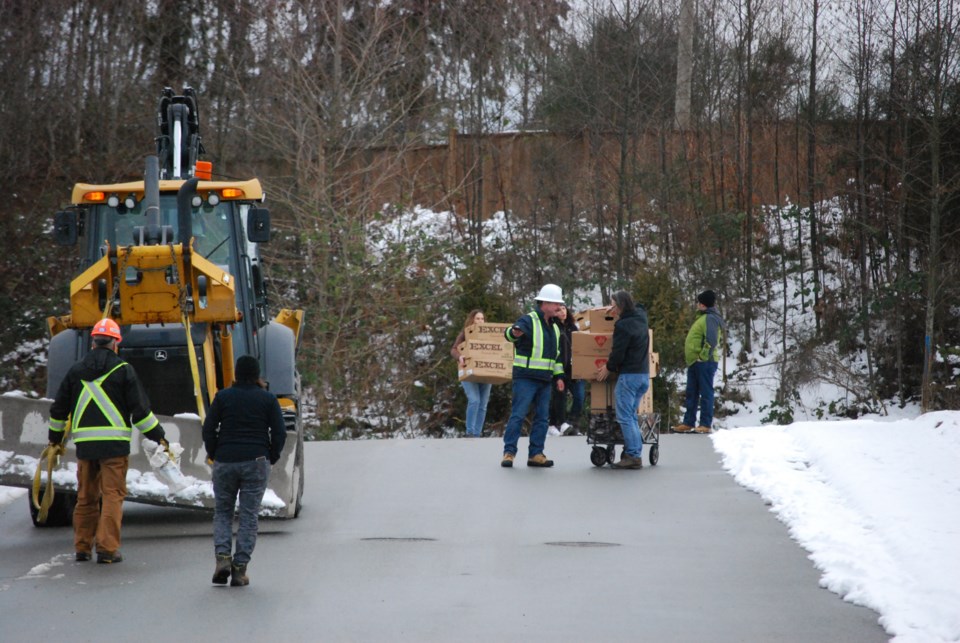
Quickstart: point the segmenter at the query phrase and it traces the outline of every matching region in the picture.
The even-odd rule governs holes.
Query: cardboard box
[[[601,382],[591,382],[590,391],[590,408],[592,413],[615,412],[616,403],[614,394],[616,378]],[[653,388],[652,384],[641,399],[638,409],[638,415],[653,414]]]
[[[465,340],[458,348],[464,357],[502,357],[513,359],[513,344],[508,341],[504,335],[505,330],[512,324],[494,323],[486,324],[473,324],[465,329]]]
[[[605,364],[612,348],[612,333],[573,332],[572,337],[572,379],[594,380],[595,372],[601,365]],[[653,351],[653,331],[649,329],[649,348],[648,352],[649,368],[649,374],[651,378],[658,377],[660,361],[659,354]]]
[[[572,355],[600,357],[608,357],[612,348],[612,332],[601,333],[585,332],[581,331],[571,333],[572,343],[571,342],[572,351]]]
[[[593,333],[612,333],[617,316],[613,316],[607,312],[607,307],[598,307],[584,310],[574,316],[574,320],[577,324],[580,331],[587,331]]]
[[[501,384],[510,382],[512,378],[512,368],[513,358],[512,353],[509,358],[490,356],[464,357],[464,367],[458,371],[459,381],[466,381],[478,383]]]
[[[571,377],[574,379],[594,381],[596,372],[601,366],[605,365],[608,359],[606,356],[602,357],[594,356],[579,355],[573,354],[572,361]]]
[[[573,379],[594,380],[597,369],[606,364],[612,345],[612,332],[605,333],[574,332],[571,336],[572,340],[571,345],[572,368],[571,375]]]
[[[649,339],[648,353],[649,367],[649,374],[652,379],[657,376],[659,372],[659,354],[653,351],[653,329],[648,329]]]
[[[506,339],[504,334],[507,328],[511,328],[512,324],[506,323],[486,323],[482,324],[472,324],[465,329],[465,337],[467,340],[488,341],[494,341],[503,342],[510,345],[510,342]]]
[[[480,383],[502,384],[512,380],[512,368],[514,353],[513,346],[503,334],[512,324],[497,323],[472,324],[465,329],[465,341],[457,347],[464,359],[464,367],[458,370],[458,380]]]
[[[514,354],[513,345],[505,340],[502,342],[468,339],[458,346],[461,354],[466,357],[504,357],[512,359]]]
[[[592,381],[590,384],[590,406],[591,412],[604,412],[610,409],[611,411],[615,409],[615,403],[614,392],[615,380],[611,381],[609,380],[604,382]]]

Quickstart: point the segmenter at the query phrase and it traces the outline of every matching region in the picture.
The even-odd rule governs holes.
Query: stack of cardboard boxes
[[[464,359],[464,367],[458,371],[459,380],[478,383],[500,384],[510,382],[512,378],[513,346],[506,338],[504,333],[512,324],[496,323],[485,323],[468,326],[465,330],[465,340],[458,348]]]
[[[572,378],[590,381],[591,412],[598,413],[616,409],[613,391],[615,379],[602,382],[596,381],[596,371],[607,362],[612,346],[613,331],[616,318],[608,313],[606,307],[587,309],[574,317],[580,331],[572,333]],[[656,377],[659,366],[659,355],[653,352],[653,331],[649,330],[649,342],[650,378]],[[653,413],[653,389],[652,384],[642,399],[638,411],[639,415]]]

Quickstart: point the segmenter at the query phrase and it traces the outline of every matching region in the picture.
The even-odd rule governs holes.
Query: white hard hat
[[[558,303],[564,303],[562,289],[558,286],[554,284],[546,284],[541,289],[536,298],[536,301]]]

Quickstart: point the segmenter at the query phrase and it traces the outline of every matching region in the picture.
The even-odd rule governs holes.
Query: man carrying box
[[[511,414],[504,433],[504,451],[501,467],[512,467],[518,448],[518,443],[524,418],[533,404],[534,416],[530,432],[527,467],[552,467],[554,463],[543,454],[548,427],[548,419],[552,388],[554,380],[558,391],[564,391],[562,376],[564,371],[559,348],[560,327],[553,321],[563,303],[562,289],[557,285],[548,284],[542,287],[536,299],[537,310],[523,316],[505,331],[505,337],[514,345],[514,356],[512,376],[513,392]]]

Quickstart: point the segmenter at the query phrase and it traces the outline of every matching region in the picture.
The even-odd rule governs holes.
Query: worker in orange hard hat
[[[119,326],[113,319],[106,318],[99,321],[91,331],[91,337],[109,337],[114,339],[119,343],[122,339],[121,332]]]
[[[76,446],[78,465],[78,496],[73,518],[76,561],[89,561],[95,549],[98,563],[121,563],[120,536],[123,502],[126,496],[126,477],[132,432],[134,427],[147,438],[167,446],[163,428],[150,409],[147,397],[133,367],[121,360],[117,353],[118,345],[122,339],[120,328],[114,320],[107,318],[97,322],[91,331],[92,346],[86,356],[71,367],[61,383],[51,409],[48,436],[51,445],[61,445],[69,430]],[[72,414],[71,427],[66,426]]]

